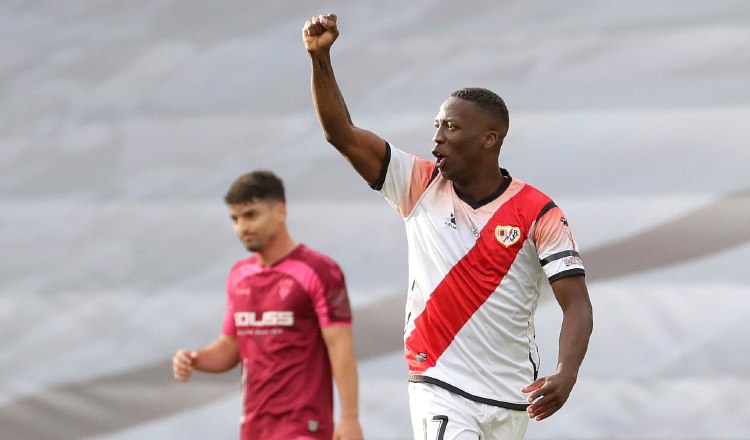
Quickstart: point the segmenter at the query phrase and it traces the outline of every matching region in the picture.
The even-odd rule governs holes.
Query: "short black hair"
[[[251,202],[255,200],[265,200],[270,201],[285,202],[285,192],[282,180],[271,171],[263,170],[257,170],[244,174],[236,179],[229,189],[224,198],[226,204],[230,205]]]
[[[482,109],[498,118],[498,119],[507,130],[509,126],[509,111],[503,99],[495,93],[485,88],[473,87],[459,89],[453,92],[449,96],[470,101],[479,105]]]

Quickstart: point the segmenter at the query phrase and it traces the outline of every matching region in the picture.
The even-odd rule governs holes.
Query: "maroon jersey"
[[[326,347],[320,329],[329,326],[351,326],[351,311],[343,274],[337,264],[330,258],[303,245],[298,245],[288,256],[270,266],[262,266],[255,255],[236,263],[228,278],[226,311],[223,329],[224,334],[236,337],[242,366],[243,402],[243,415],[241,423],[241,439],[284,440],[303,438],[330,440],[333,432],[333,386],[331,368]]]

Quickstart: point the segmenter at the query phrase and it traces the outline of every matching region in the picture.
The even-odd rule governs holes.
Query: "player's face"
[[[234,230],[239,239],[248,250],[252,252],[262,251],[273,239],[284,223],[284,204],[280,202],[261,200],[256,199],[250,202],[229,205],[230,216],[234,224]]]
[[[435,120],[436,131],[433,138],[434,146],[432,153],[436,158],[436,165],[444,177],[459,184],[464,184],[472,180],[481,161],[486,160],[489,156],[483,152],[483,146],[488,127],[487,117],[481,110],[476,103],[458,98],[450,97],[441,106]]]

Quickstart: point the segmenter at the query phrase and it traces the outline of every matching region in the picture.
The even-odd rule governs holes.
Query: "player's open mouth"
[[[446,157],[438,153],[433,153],[433,154],[436,158],[436,166],[439,168],[441,168],[444,163],[446,159]]]

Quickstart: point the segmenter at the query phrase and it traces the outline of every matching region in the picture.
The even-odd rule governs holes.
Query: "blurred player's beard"
[[[245,243],[245,245],[246,249],[250,252],[256,252],[262,249],[263,247],[256,242],[252,242],[250,243]]]
[[[249,252],[258,252],[263,250],[273,242],[277,236],[278,228],[268,224],[263,227],[255,229],[253,232],[249,232],[240,236],[240,240]]]
[[[267,240],[265,241],[257,237],[246,239],[241,239],[242,243],[249,252],[256,252],[262,249],[265,245]]]

